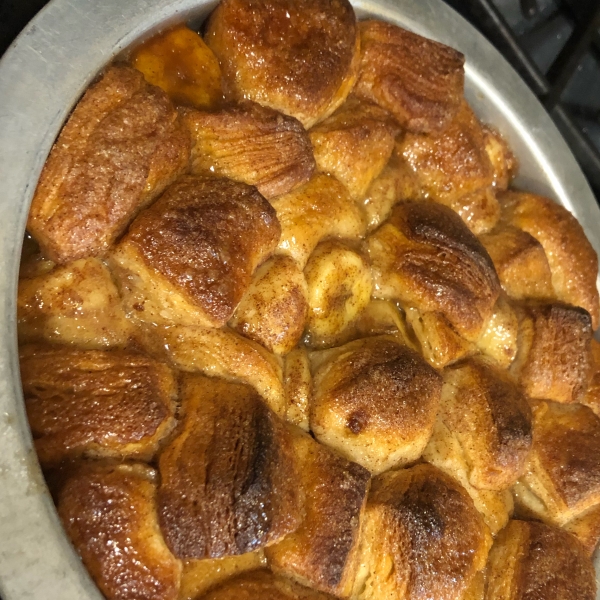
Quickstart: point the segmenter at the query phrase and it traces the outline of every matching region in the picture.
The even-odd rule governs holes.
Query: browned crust
[[[264,568],[231,579],[215,588],[196,600],[322,600],[334,600],[333,596],[306,588],[280,577],[274,575]]]
[[[39,459],[44,466],[55,465],[65,459],[83,455],[122,458],[132,457],[148,460],[156,453],[161,443],[175,426],[175,418],[177,387],[172,371],[164,364],[140,354],[118,350],[107,351],[83,350],[60,346],[26,345],[20,351],[21,375],[27,412]]]
[[[232,105],[215,112],[186,109],[180,111],[184,123],[192,134],[192,172],[200,174],[209,172],[256,186],[259,192],[268,199],[291,191],[309,180],[316,168],[310,140],[301,123],[294,118],[282,115],[274,110],[252,102],[244,102],[240,105]]]
[[[600,311],[598,291],[596,285],[598,270],[598,257],[577,220],[567,209],[544,197],[522,192],[509,191],[499,195],[503,220],[527,232],[539,241],[546,253],[552,274],[552,283],[559,300],[584,308],[590,313],[594,330],[599,326]]]
[[[600,417],[600,342],[596,341],[596,339],[592,338],[590,347],[591,363],[591,374],[585,394],[581,402],[591,408],[596,415]]]
[[[375,283],[380,289],[379,293],[416,307],[422,311],[441,312],[462,336],[475,341],[492,311],[500,292],[500,285],[491,259],[483,246],[454,212],[446,207],[431,201],[404,201],[395,206],[387,223],[368,238],[367,243],[374,270]]]
[[[516,227],[502,223],[491,232],[481,236],[480,240],[492,259],[502,286],[508,295],[516,299],[532,298],[545,299],[553,299],[555,295],[550,267],[543,247],[532,235]]]
[[[500,208],[492,190],[494,179],[494,170],[486,151],[484,131],[477,118],[467,103],[463,101],[457,113],[442,131],[431,135],[407,134],[399,144],[401,154],[411,168],[420,187],[422,195],[442,203],[456,211],[473,232],[477,234],[491,230],[500,216]]]
[[[415,352],[391,337],[384,336],[361,339],[325,352],[322,364],[316,368],[313,381],[313,394],[310,412],[310,426],[318,440],[333,447],[344,456],[364,466],[375,473],[415,460],[421,453],[431,435],[439,402],[442,380],[438,373]]]
[[[585,393],[591,371],[591,362],[590,347],[592,337],[591,316],[583,309],[558,302],[548,303],[531,301],[520,306],[519,327],[519,345],[516,359],[511,367],[512,373],[517,376],[526,393],[532,398],[553,400],[564,403],[579,402]]]
[[[152,598],[158,600],[177,600],[181,573],[181,563],[173,557],[165,545],[158,528],[155,498],[156,493],[155,472],[149,467],[137,464],[104,465],[97,463],[90,463],[77,470],[66,482],[58,495],[58,511],[66,531],[91,575],[106,597],[117,600],[137,600],[141,598]]]
[[[595,575],[592,563],[581,544],[569,533],[537,522],[511,521],[509,525],[500,533],[490,553],[490,560],[488,568],[488,581],[487,600],[594,600],[596,593]]]
[[[359,52],[359,39],[354,12],[348,0],[267,0],[251,3],[240,0],[223,0],[213,13],[208,24],[205,40],[221,62],[226,92],[235,98],[247,98],[297,118],[308,128],[341,103],[350,90],[355,79],[353,63]],[[347,88],[340,99],[339,92],[341,88]]]
[[[379,175],[391,157],[395,144],[395,137],[400,131],[389,113],[378,106],[351,96],[335,113],[309,131],[317,167],[322,171],[332,174],[346,186],[354,199],[361,200],[365,195],[372,180]]]
[[[545,410],[536,411],[534,425],[534,442],[531,460],[545,472],[555,493],[559,496],[559,500],[571,511],[600,502],[600,419],[593,414],[591,410],[584,406],[563,407],[549,403]]]
[[[473,486],[480,489],[502,490],[511,486],[523,472],[532,443],[532,416],[529,404],[514,380],[504,371],[481,359],[470,359],[459,364],[447,368],[445,372],[445,384],[442,394],[440,417],[447,427],[458,437],[470,468],[469,480]]]
[[[408,565],[407,597],[416,600],[425,600],[431,598],[460,598],[476,574],[484,566],[489,546],[487,528],[466,491],[450,477],[431,465],[421,464],[409,469],[388,472],[374,479],[367,510],[381,507],[389,517],[394,537],[394,547],[390,548],[395,565]],[[400,568],[394,577],[403,577]]]
[[[53,148],[40,178],[31,208],[27,227],[40,244],[45,254],[56,262],[62,263],[92,255],[102,255],[127,226],[136,214],[187,168],[190,148],[189,134],[181,125],[176,111],[163,91],[146,83],[141,73],[128,67],[112,66],[84,95],[66,124]]]
[[[290,436],[284,425],[264,403],[258,394],[250,387],[197,375],[187,375],[183,377],[181,393],[184,418],[180,434],[162,454],[159,461],[161,483],[158,494],[159,516],[165,540],[175,555],[181,558],[217,558],[246,553],[275,542],[296,529],[300,520],[300,495],[296,487],[297,477],[293,459]]]
[[[431,132],[443,129],[457,112],[463,96],[464,80],[464,56],[454,49],[391,24],[373,20],[359,23],[361,42],[361,65],[355,91],[358,96],[375,102],[392,113],[401,125],[414,132]]]
[[[301,486],[305,494],[305,516],[299,528],[280,542],[268,548],[265,552],[271,568],[319,590],[343,597],[349,595],[357,566],[360,523],[366,502],[371,474],[365,469],[340,457],[298,430],[294,437],[294,446]]]
[[[136,218],[122,244],[132,246],[148,266],[163,276],[194,304],[200,306],[215,326],[223,326],[230,317],[250,282],[253,271],[276,247],[281,231],[274,209],[252,186],[223,179],[185,176],[172,185],[154,205],[144,211]]]

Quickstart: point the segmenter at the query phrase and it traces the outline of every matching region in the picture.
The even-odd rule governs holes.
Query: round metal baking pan
[[[0,596],[5,600],[97,600],[101,597],[63,533],[35,456],[23,406],[18,364],[16,328],[16,288],[22,239],[29,205],[42,165],[69,111],[97,72],[127,47],[170,22],[203,19],[216,2],[190,0],[53,0],[26,28],[0,61],[0,222],[5,233],[0,237],[0,456]],[[481,119],[496,127],[505,135],[522,164],[517,186],[551,196],[574,213],[583,226],[596,251],[600,253],[600,212],[590,189],[573,156],[546,112],[509,64],[477,31],[440,0],[357,0],[353,3],[360,17],[371,15],[393,22],[457,48],[466,55],[466,96]]]

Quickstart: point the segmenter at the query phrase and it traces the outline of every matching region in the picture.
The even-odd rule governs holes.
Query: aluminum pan
[[[0,239],[0,268],[4,275],[0,282],[0,530],[0,595],[6,600],[98,600],[102,599],[65,537],[39,469],[23,407],[17,355],[16,328],[16,289],[21,242],[31,197],[46,156],[66,116],[96,72],[121,51],[167,22],[205,16],[215,2],[192,0],[53,0],[27,27],[0,61],[0,220],[6,232]],[[502,56],[476,30],[440,0],[357,0],[353,3],[360,15],[373,14],[458,48],[467,56],[466,95],[480,117],[500,129],[508,139],[522,165],[518,185],[553,197],[576,215],[596,249],[600,253],[600,213],[591,190],[562,137],[538,101]]]

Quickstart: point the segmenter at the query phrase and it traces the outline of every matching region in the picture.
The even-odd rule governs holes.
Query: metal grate
[[[596,194],[600,200],[600,0],[445,0],[481,31],[500,51],[521,75],[546,108],[573,151]]]

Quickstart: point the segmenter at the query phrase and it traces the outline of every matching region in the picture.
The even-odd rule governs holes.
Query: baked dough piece
[[[518,161],[510,149],[506,141],[499,132],[492,127],[484,124],[482,127],[484,135],[485,145],[485,149],[492,164],[494,172],[494,188],[498,191],[506,190],[516,175],[518,170]]]
[[[564,526],[581,517],[594,517],[586,520],[587,535],[581,528],[586,537],[592,532],[596,537],[590,545],[594,547],[600,536],[600,516],[597,511],[600,504],[600,419],[588,408],[581,405],[566,406],[554,403],[539,402],[534,405],[534,443],[525,472],[513,489],[516,505],[523,515],[532,516],[558,526]]]
[[[541,244],[530,234],[516,227],[501,222],[493,231],[480,236],[480,240],[492,259],[502,286],[506,293],[511,297],[517,299],[533,298],[540,299],[554,299],[556,295],[552,283],[552,276],[545,251]]]
[[[293,259],[287,256],[275,256],[264,263],[256,270],[251,284],[239,303],[229,324],[235,330],[247,337],[261,344],[270,351],[280,355],[286,354],[294,348],[300,339],[304,330],[308,311],[308,291],[305,277]]]
[[[67,347],[31,344],[22,347],[20,354],[21,372],[26,408],[39,459],[43,466],[54,466],[64,459],[82,456],[151,459],[175,425],[177,386],[172,371],[164,364],[140,354],[119,350],[105,351],[76,349]]]
[[[218,558],[246,553],[276,542],[298,528],[301,520],[301,499],[297,484],[298,477],[293,455],[291,434],[251,387],[199,375],[185,375],[182,381],[181,390],[183,421],[178,437],[164,450],[159,459],[161,482],[158,493],[159,518],[166,543],[177,557],[187,559]]]
[[[309,431],[309,410],[312,394],[312,377],[310,369],[310,361],[306,347],[298,347],[287,354],[284,360],[284,384],[286,401],[287,405],[285,419],[307,432]]]
[[[532,422],[531,411],[526,398],[510,375],[484,358],[472,358],[445,369],[440,405],[437,418],[445,426],[434,433],[423,455],[424,459],[437,465],[437,454],[444,451],[448,435],[456,438],[463,451],[469,474],[469,483],[478,489],[502,490],[511,486],[523,473],[532,442]]]
[[[532,235],[543,247],[551,269],[553,287],[559,300],[584,308],[590,313],[594,330],[599,326],[599,299],[596,284],[598,272],[598,259],[596,253],[588,240],[581,226],[568,210],[547,198],[527,193],[509,191],[498,196],[502,209],[502,217],[504,221]]]
[[[314,375],[310,422],[311,429],[319,441],[334,448],[342,455],[376,473],[414,461],[420,456],[431,435],[439,402],[442,381],[440,376],[415,352],[400,343],[397,338],[389,336],[363,338],[334,349],[316,353],[312,358]]]
[[[396,144],[395,149],[388,163],[377,178],[373,180],[366,193],[363,203],[367,218],[367,225],[368,231],[373,231],[388,217],[394,205],[400,200],[419,199],[422,193],[414,173],[408,164],[398,153],[399,144]]]
[[[79,258],[103,254],[140,210],[160,194],[188,165],[190,147],[189,136],[181,125],[176,111],[163,91],[146,83],[141,73],[128,67],[114,66],[108,69],[98,82],[91,86],[78,104],[58,138],[43,169],[31,206],[27,228],[40,244],[45,255],[62,264]]]
[[[191,168],[193,173],[204,174],[209,172],[256,186],[259,192],[269,199],[291,191],[309,180],[316,168],[310,140],[301,123],[294,118],[285,116],[272,109],[247,101],[241,104],[231,105],[216,111],[202,111],[186,109],[180,111],[183,122],[190,130],[192,142]]]
[[[99,349],[109,347],[125,347],[132,333],[132,329],[123,309],[117,288],[107,268],[98,258],[79,259],[64,266],[58,266],[47,273],[19,281],[17,304],[19,342],[43,341],[64,343],[90,349]]]
[[[261,345],[246,338],[227,328],[220,329],[188,326],[173,326],[171,327],[144,327],[139,330],[139,341],[144,348],[154,356],[169,360],[179,369],[190,372],[199,372],[212,376],[248,384],[258,392],[273,411],[283,418],[286,413],[287,404],[283,383],[282,358],[270,353]]]
[[[518,349],[518,341],[519,321],[517,313],[504,294],[500,294],[492,314],[488,320],[477,342],[477,346],[484,354],[493,359],[501,367],[508,369],[516,357]]]
[[[298,529],[273,546],[268,547],[265,551],[270,567],[277,573],[288,576],[307,586],[341,597],[349,597],[358,565],[358,549],[361,521],[367,499],[367,494],[370,482],[370,473],[357,464],[347,461],[316,441],[308,435],[296,430],[293,444],[299,477],[298,484],[305,494],[305,515]]]
[[[470,482],[470,476],[471,468],[467,461],[463,448],[457,437],[444,423],[441,419],[437,418],[430,441],[424,451],[422,458],[448,474],[464,488],[471,498],[477,511],[481,514],[492,535],[494,535],[506,526],[514,509],[513,497],[510,488],[501,491],[476,488]]]
[[[253,271],[275,248],[279,240],[280,228],[273,208],[253,187],[228,180],[207,177],[185,176],[172,185],[155,204],[139,215],[111,256],[115,274],[119,279],[126,308],[139,319],[151,323],[198,325],[220,327],[228,321],[251,281]]]
[[[361,62],[355,95],[376,102],[391,113],[403,127],[414,132],[432,132],[444,129],[456,113],[462,100],[464,84],[464,56],[456,50],[388,23],[374,20],[367,20],[359,24],[361,43]]]
[[[399,129],[389,113],[378,106],[351,96],[333,115],[311,129],[310,136],[317,165],[321,171],[332,174],[347,187],[354,200],[361,200],[365,195],[372,180],[379,175],[391,157]]]
[[[487,152],[484,133],[481,125],[467,103],[463,101],[458,112],[447,126],[440,132],[429,135],[407,134],[400,144],[401,154],[411,167],[424,195],[453,209],[474,233],[479,234],[492,229],[500,217],[500,209],[492,189],[494,181],[494,169]]]
[[[249,3],[243,0],[222,0],[212,14],[208,23],[205,39],[220,61],[223,73],[226,94],[235,99],[249,99],[297,118],[307,129],[330,114],[343,103],[355,83],[359,61],[359,37],[353,8],[347,0],[264,0],[259,3]]]
[[[355,321],[370,302],[372,289],[372,278],[369,266],[363,255],[342,242],[332,240],[321,243],[313,252],[304,270],[308,289],[308,314],[305,341],[309,346],[316,348],[330,347],[336,345],[344,331]]]
[[[583,309],[557,302],[552,303],[532,302],[519,306],[519,331],[517,356],[511,367],[511,371],[519,380],[528,396],[538,399],[546,399],[564,403],[578,402],[583,399],[591,372],[591,362],[590,347],[592,336],[591,320],[589,314]]]
[[[491,543],[491,537],[482,519],[465,490],[451,478],[430,465],[421,464],[409,469],[388,472],[374,479],[366,510],[360,549],[360,570],[355,582],[353,597],[359,600],[375,600],[381,598],[392,600],[463,600],[478,572],[484,568]]]
[[[579,542],[570,534],[559,529],[535,522],[511,521],[508,527],[498,536],[490,553],[486,600],[594,600],[596,596],[596,586],[593,566]]]
[[[215,559],[184,560],[181,581],[181,585],[178,600],[197,600],[203,593],[223,582],[247,571],[253,571],[267,565],[263,549],[255,551],[244,554]]]
[[[80,467],[66,480],[57,496],[58,511],[67,533],[91,575],[102,592],[109,600],[137,600],[141,598],[152,598],[158,600],[177,600],[181,573],[181,562],[175,559],[165,544],[159,529],[156,508],[156,471],[145,465],[128,463],[115,465],[96,463],[89,463]]]
[[[196,600],[322,600],[334,600],[333,596],[303,587],[284,578],[277,576],[266,570],[257,570],[232,579],[218,586]]]
[[[275,199],[272,204],[277,213],[277,217],[281,225],[281,236],[278,248],[279,252],[291,256],[303,270],[311,253],[322,239],[331,237],[346,238],[361,238],[365,229],[365,219],[362,211],[349,195],[344,185],[334,178],[325,174],[317,174],[311,181],[295,191]]]
[[[452,210],[437,203],[429,201],[404,201],[395,206],[389,219],[376,231],[367,238],[366,245],[371,260],[374,280],[374,297],[399,300],[404,307],[415,306],[422,314],[432,312],[441,314],[461,337],[476,342],[491,315],[500,292],[500,286],[491,259],[481,244]]]
[[[180,25],[154,36],[136,49],[131,58],[132,65],[144,74],[146,81],[163,89],[175,103],[190,105],[199,108],[208,108],[217,106],[222,100],[221,79],[220,67],[217,59],[199,35],[184,25]]]

